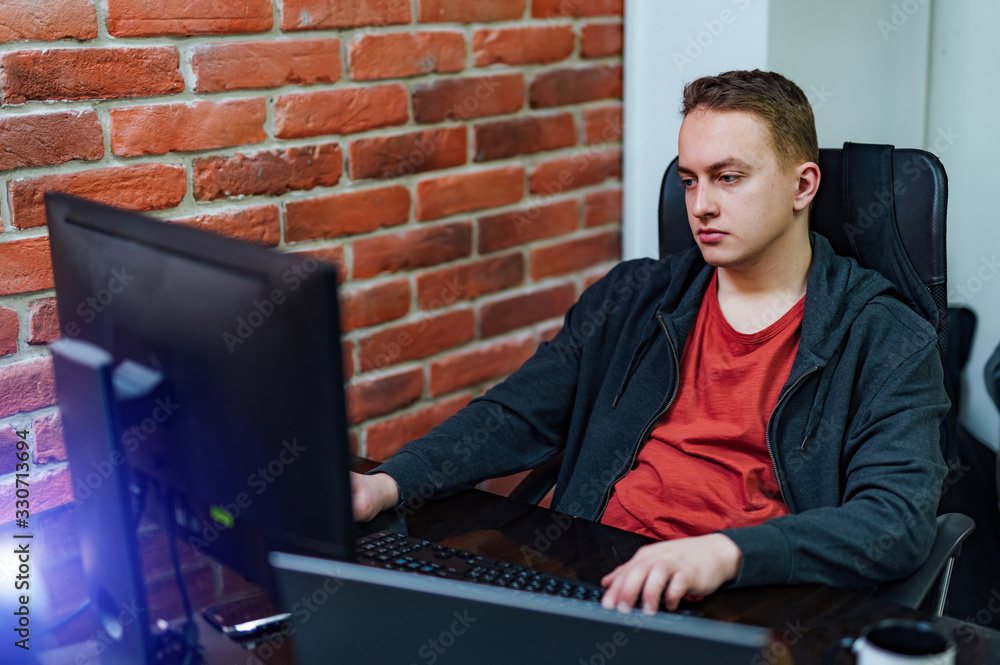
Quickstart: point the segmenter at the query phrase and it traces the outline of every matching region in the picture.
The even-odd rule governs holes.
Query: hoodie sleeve
[[[857,391],[866,397],[851,420],[841,456],[844,477],[843,498],[840,506],[816,508],[770,520],[763,525],[722,531],[738,545],[744,554],[744,565],[733,586],[816,583],[855,588],[873,586],[911,574],[926,558],[935,535],[936,513],[946,469],[940,449],[940,425],[950,403],[944,388],[940,357],[933,339],[885,372],[869,370],[868,381],[876,375],[881,383],[869,383],[871,389]]]
[[[614,287],[617,279],[627,277],[636,262],[626,262],[618,266],[586,291],[565,316],[563,326],[552,341],[543,343],[521,368],[423,437],[408,444],[373,472],[388,472],[399,484],[403,503],[444,495],[473,486],[482,480],[537,467],[553,457],[564,448],[576,400],[583,354],[615,343],[620,322],[609,311],[608,303],[616,296]],[[627,312],[628,308],[616,306],[613,311]]]

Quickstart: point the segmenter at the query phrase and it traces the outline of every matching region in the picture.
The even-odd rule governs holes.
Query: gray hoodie
[[[761,525],[723,530],[743,551],[743,567],[734,585],[823,583],[847,587],[869,587],[909,574],[925,559],[934,537],[936,510],[946,469],[940,449],[940,424],[949,405],[934,328],[894,296],[890,281],[833,252],[825,238],[815,234],[799,347],[789,377],[768,420],[767,442],[783,497],[791,512]],[[532,468],[565,451],[553,499],[554,509],[592,520],[600,519],[616,482],[629,471],[641,447],[677,392],[679,361],[713,270],[695,248],[660,260],[625,261],[585,292],[566,315],[564,327],[514,374],[420,439],[410,443],[377,470],[390,473],[400,484],[403,502],[470,487],[483,479]]]

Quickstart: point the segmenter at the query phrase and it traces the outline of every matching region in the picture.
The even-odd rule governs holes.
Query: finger
[[[627,612],[631,605],[624,608],[619,607],[623,600],[623,589],[626,581],[634,568],[636,564],[633,560],[620,566],[611,574],[613,577],[608,588],[602,597],[602,605],[607,609],[614,609],[618,608]]]
[[[665,602],[667,607],[670,611],[674,611],[678,608],[680,601],[687,592],[692,588],[690,583],[688,574],[683,571],[678,571],[673,574],[667,587],[664,596]]]
[[[669,578],[669,570],[667,566],[663,565],[657,565],[650,570],[642,590],[642,611],[648,615],[652,615],[656,613]]]
[[[607,575],[602,580],[602,584],[607,587],[601,599],[602,606],[606,609],[614,609],[616,606],[620,587],[624,578],[623,571],[624,566],[620,566]]]
[[[610,572],[605,575],[601,578],[600,582],[602,586],[609,587],[612,583],[617,577],[625,566],[624,564],[618,566]]]
[[[616,606],[618,610],[623,613],[629,613],[636,604],[636,603],[650,572],[650,566],[646,564],[636,562],[624,577],[618,590]]]

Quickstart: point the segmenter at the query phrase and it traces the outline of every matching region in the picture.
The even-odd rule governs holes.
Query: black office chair
[[[938,346],[944,359],[947,331],[946,249],[945,245],[947,180],[941,161],[926,151],[907,149],[895,150],[890,146],[845,143],[844,148],[820,150],[821,185],[811,209],[810,227],[825,236],[837,253],[855,258],[862,266],[879,271],[896,286],[901,296],[938,331]],[[974,522],[965,515],[954,513],[938,517],[936,541],[926,562],[909,577],[883,585],[876,595],[911,608],[923,606],[942,614],[954,559],[959,555],[962,541],[974,530]],[[666,169],[661,185],[659,208],[659,253],[661,257],[696,246],[688,223],[684,192],[676,168],[676,157]],[[561,456],[530,473],[509,496],[537,504],[554,484]],[[954,408],[942,429],[942,451],[951,468],[958,467]]]

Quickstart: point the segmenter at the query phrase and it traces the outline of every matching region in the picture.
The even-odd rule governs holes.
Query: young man
[[[818,150],[812,110],[800,88],[780,75],[755,70],[702,78],[686,86],[678,150],[689,221],[698,247],[660,260],[625,261],[584,293],[551,343],[542,345],[520,370],[417,442],[411,442],[370,476],[355,476],[355,515],[363,521],[428,487],[441,494],[540,464],[566,449],[552,505],[556,510],[662,538],[604,577],[604,606],[653,612],[662,598],[674,610],[682,597],[707,595],[723,585],[823,583],[868,588],[911,572],[923,561],[933,540],[935,513],[945,469],[939,448],[939,427],[948,405],[933,328],[893,296],[889,281],[832,252],[828,242],[808,229],[808,208],[819,187]]]

